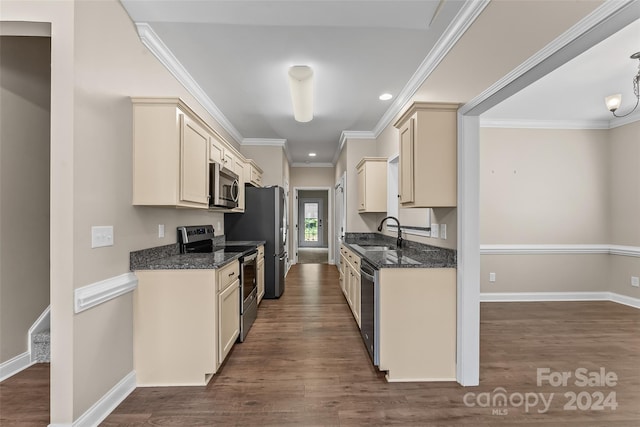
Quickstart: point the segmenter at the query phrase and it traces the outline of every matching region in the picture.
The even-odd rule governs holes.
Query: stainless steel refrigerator
[[[265,248],[265,298],[278,298],[284,293],[287,252],[286,246],[287,240],[287,217],[285,195],[284,188],[277,186],[260,188],[245,186],[245,213],[225,213],[225,236],[228,241],[249,241],[262,240],[266,241]]]

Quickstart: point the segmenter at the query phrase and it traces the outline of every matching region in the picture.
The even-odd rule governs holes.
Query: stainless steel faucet
[[[378,225],[378,231],[382,232],[382,228],[385,221],[389,219],[392,219],[396,221],[398,230],[397,242],[396,244],[397,248],[401,248],[403,239],[401,235],[401,228],[399,220],[395,217],[391,216],[388,216],[381,220],[379,227]]]

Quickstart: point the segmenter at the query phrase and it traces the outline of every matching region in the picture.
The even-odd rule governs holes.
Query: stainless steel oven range
[[[178,227],[178,238],[181,253],[209,253],[213,254],[220,253],[237,253],[242,254],[239,258],[240,266],[240,334],[238,340],[242,343],[257,316],[257,247],[247,245],[233,245],[213,246],[214,232],[213,225],[203,225],[201,226],[188,226]]]

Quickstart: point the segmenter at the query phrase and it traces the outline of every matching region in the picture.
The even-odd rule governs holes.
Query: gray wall
[[[24,37],[0,36],[0,364],[28,350],[28,329],[49,304],[49,205],[50,119],[50,39],[43,37]]]

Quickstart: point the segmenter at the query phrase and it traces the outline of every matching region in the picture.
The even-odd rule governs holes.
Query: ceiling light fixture
[[[316,155],[316,153],[314,152],[310,152],[308,155],[308,156],[313,157],[317,156]]]
[[[627,113],[623,115],[618,115],[614,112],[621,106],[622,94],[617,94],[605,97],[605,102],[607,107],[612,113],[615,117],[623,117],[627,116],[636,110],[640,102],[640,91],[639,87],[640,83],[640,63],[639,61],[638,72],[633,78],[633,90],[636,97],[636,103],[632,110]],[[637,52],[630,56],[631,59],[638,59],[640,62],[640,52]]]
[[[383,93],[383,94],[379,96],[379,99],[383,101],[386,101],[392,99],[393,96],[391,94],[387,93]]]
[[[301,65],[290,67],[288,72],[289,78],[289,82],[292,100],[294,117],[297,122],[310,122],[313,118],[313,71],[309,66]]]

